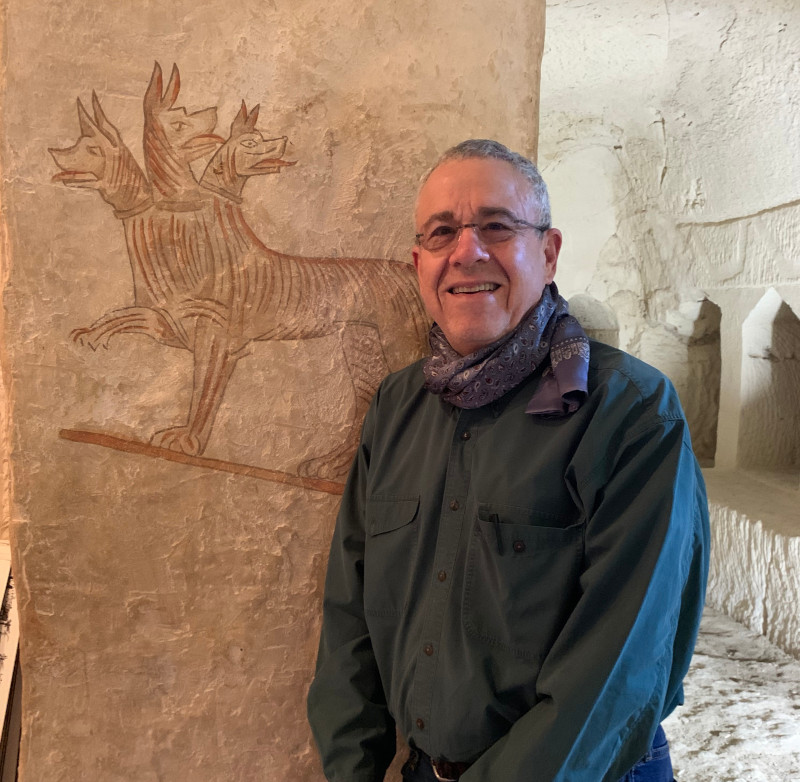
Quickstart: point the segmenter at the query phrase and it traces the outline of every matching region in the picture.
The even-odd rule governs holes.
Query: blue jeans
[[[643,759],[636,763],[632,768],[619,782],[674,782],[673,773],[669,751],[669,746],[663,728],[659,725],[650,749]]]
[[[649,752],[618,782],[674,782],[668,744],[663,728],[659,726]],[[402,777],[405,782],[437,782],[428,757],[417,749],[412,749],[410,756],[402,768]]]

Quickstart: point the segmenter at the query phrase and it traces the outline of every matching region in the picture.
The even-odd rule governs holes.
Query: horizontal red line
[[[344,484],[323,479],[309,478],[274,470],[211,458],[190,455],[145,443],[102,433],[68,429],[61,429],[58,437],[71,441],[101,446],[128,453],[163,459],[174,462],[236,474],[277,483],[290,485],[340,496],[344,490]]]

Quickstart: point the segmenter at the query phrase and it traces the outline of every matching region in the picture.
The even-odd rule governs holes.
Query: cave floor
[[[777,780],[800,780],[800,661],[788,655],[767,640],[713,609],[706,608],[697,647],[685,685],[686,704],[675,711],[664,723],[671,749],[676,782],[773,782]]]

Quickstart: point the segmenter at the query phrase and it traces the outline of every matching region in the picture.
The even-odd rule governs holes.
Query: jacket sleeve
[[[363,568],[365,533],[365,505],[366,481],[369,464],[369,434],[372,424],[373,406],[367,414],[359,448],[346,485],[332,541],[325,585],[322,627],[316,670],[308,695],[308,717],[320,754],[326,778],[332,782],[381,782],[396,750],[395,723],[389,712],[364,615],[363,598]]]
[[[708,566],[709,526],[704,483],[690,446],[685,421],[677,416],[629,433],[609,465],[600,465],[576,490],[587,513],[584,566],[579,600],[543,663],[537,683],[538,702],[461,777],[466,782],[616,782],[645,754],[659,723],[682,699],[681,683],[689,664],[702,614]]]

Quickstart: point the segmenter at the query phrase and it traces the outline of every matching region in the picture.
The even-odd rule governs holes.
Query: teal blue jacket
[[[473,763],[463,782],[595,782],[618,780],[647,751],[659,722],[682,701],[682,686],[698,631],[708,569],[709,533],[706,494],[677,395],[666,376],[619,350],[592,342],[588,399],[577,412],[566,418],[541,418],[523,412],[539,381],[538,372],[496,402],[474,410],[459,410],[424,389],[420,362],[386,378],[372,402],[341,505],[329,558],[317,670],[308,697],[309,718],[327,778],[335,782],[379,782],[394,756],[396,725],[407,739],[433,757]]]

